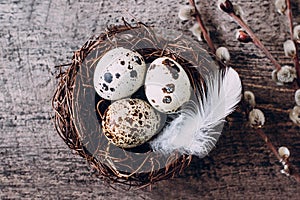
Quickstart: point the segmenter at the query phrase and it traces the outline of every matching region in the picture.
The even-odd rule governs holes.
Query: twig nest
[[[53,99],[53,106],[55,110],[55,123],[59,134],[67,144],[90,162],[92,166],[98,170],[100,175],[110,181],[139,186],[148,184],[175,176],[186,167],[191,160],[191,155],[204,156],[209,153],[221,133],[226,116],[233,111],[241,96],[241,81],[235,70],[219,64],[215,57],[211,55],[193,40],[182,37],[175,40],[169,41],[155,35],[153,30],[142,24],[132,26],[124,22],[124,26],[112,26],[104,33],[87,41],[80,50],[75,52],[72,64],[68,70],[59,75],[60,83]],[[156,149],[151,145],[153,141],[163,145],[164,149]],[[168,133],[175,139],[171,141]]]
[[[106,111],[102,124],[103,131],[108,140],[117,146],[124,148],[132,148],[140,145],[146,142],[154,136],[158,131],[161,126],[161,119],[160,114],[153,109],[148,103],[142,100],[138,99],[131,99],[127,98],[127,99],[118,100],[111,104]]]
[[[265,123],[265,117],[263,112],[259,109],[254,109],[250,111],[249,116],[249,122],[251,127],[256,128],[261,128]]]

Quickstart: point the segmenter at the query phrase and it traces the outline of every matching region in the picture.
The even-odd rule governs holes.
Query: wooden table
[[[32,0],[0,2],[0,131],[0,199],[152,199],[298,199],[300,194],[300,184],[280,173],[281,166],[254,130],[248,127],[244,115],[240,113],[233,114],[220,139],[215,150],[205,159],[194,159],[190,166],[177,178],[160,182],[152,186],[152,190],[123,191],[119,189],[115,190],[108,186],[92,172],[85,160],[71,152],[56,133],[52,119],[51,99],[57,83],[55,76],[58,72],[53,66],[70,62],[72,55],[91,35],[100,33],[109,24],[120,23],[122,16],[130,21],[133,16],[138,20],[157,27],[162,32],[168,34],[169,30],[183,31],[189,34],[187,30],[193,23],[181,23],[176,13],[181,5],[187,4],[187,1],[166,0],[146,1],[139,0],[113,1],[100,0],[60,1],[56,0],[44,1],[36,1]],[[239,73],[243,81],[244,89],[255,92],[258,107],[265,112],[266,120],[265,132],[276,146],[287,146],[291,152],[291,162],[300,169],[300,129],[288,120],[288,110],[294,106],[293,95],[296,85],[277,86],[271,79],[272,66],[261,51],[257,50],[253,44],[240,44],[235,41],[235,30],[239,27],[227,16],[217,9],[216,1],[201,1],[200,11],[214,41],[229,48],[232,56],[232,65]],[[285,16],[281,16],[275,12],[274,1],[247,1],[237,0],[244,10],[244,18],[280,62],[282,64],[292,64],[291,60],[284,56],[282,43],[289,38],[288,24]],[[296,22],[300,22],[300,1],[296,0],[292,4]]]

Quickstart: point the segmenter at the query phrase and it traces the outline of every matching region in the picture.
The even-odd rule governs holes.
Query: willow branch
[[[288,160],[283,161],[282,157],[280,156],[276,148],[271,142],[265,133],[260,129],[258,129],[257,132],[264,141],[268,147],[273,153],[279,161],[280,162],[281,162],[283,166],[286,165],[287,165],[289,170],[290,170],[287,175],[289,175],[293,178],[298,182],[300,183],[300,176],[296,171],[296,169],[292,166]]]
[[[197,21],[197,23],[198,23],[201,30],[204,38],[212,52],[213,53],[215,54],[216,50],[216,49],[213,42],[212,41],[207,30],[204,25],[203,21],[202,21],[200,13],[195,3],[195,0],[189,0],[190,4],[194,7],[195,11],[195,17]]]
[[[300,73],[299,56],[297,43],[294,41],[293,26],[293,18],[291,4],[290,0],[286,0],[287,8],[287,14],[289,23],[290,35],[291,39],[294,43],[295,47],[296,50],[295,55],[292,60],[293,60],[294,65],[296,70],[297,78],[297,82],[300,87]]]
[[[233,12],[229,13],[228,13],[236,22],[237,23],[246,31],[251,38],[253,43],[260,49],[264,52],[264,53],[269,59],[273,64],[276,69],[279,70],[281,69],[281,65],[280,65],[266,48],[263,44],[254,33],[246,23],[238,16]]]

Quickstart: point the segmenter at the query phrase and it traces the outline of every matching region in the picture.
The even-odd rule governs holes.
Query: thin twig
[[[296,53],[294,57],[293,58],[294,65],[296,70],[297,80],[298,86],[300,86],[300,69],[299,60],[298,47],[295,41],[292,41],[295,43],[295,47]]]
[[[299,57],[298,48],[297,44],[294,39],[293,28],[293,18],[291,4],[290,0],[286,0],[287,8],[287,14],[289,22],[290,35],[291,39],[294,43],[295,47],[296,50],[295,55],[293,58],[294,66],[296,70],[297,78],[297,82],[300,87],[300,72]]]
[[[258,129],[257,132],[264,141],[268,147],[273,153],[276,157],[282,164],[284,166],[286,165],[290,171],[285,175],[289,175],[293,178],[298,182],[300,183],[300,176],[296,171],[296,170],[290,163],[287,159],[285,160],[281,157],[276,149],[276,148],[272,143],[267,136],[263,131],[262,129]]]
[[[293,36],[293,17],[292,13],[291,4],[290,0],[286,0],[287,8],[287,15],[289,20],[289,24],[290,32],[291,39],[292,41],[294,37]]]
[[[228,13],[236,22],[237,23],[246,31],[251,38],[253,43],[260,49],[261,49],[273,64],[276,69],[279,70],[281,69],[281,65],[280,65],[266,48],[263,44],[249,27],[242,19],[233,12],[229,12],[231,13]]]
[[[293,42],[295,43],[295,47],[296,53],[294,57],[293,58],[294,65],[296,70],[297,79],[297,83],[299,87],[300,85],[300,71],[299,58],[298,47],[296,42],[294,40]]]
[[[207,30],[204,25],[203,21],[202,21],[200,13],[195,3],[195,0],[189,0],[190,4],[194,7],[195,11],[195,17],[203,34],[203,36],[208,45],[212,52],[213,53],[215,54],[216,50],[216,49],[213,42],[212,41]]]
[[[264,130],[258,129],[257,132],[261,137],[269,148],[274,154],[278,160],[281,160],[281,158],[278,152],[275,147],[271,142],[267,136],[263,131]]]

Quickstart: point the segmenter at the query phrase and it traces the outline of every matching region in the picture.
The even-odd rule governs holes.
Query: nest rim
[[[130,30],[133,30],[143,28],[150,33],[152,31],[149,27],[142,23],[138,23],[137,25],[133,26],[124,21],[124,25],[109,27],[106,32],[99,35],[100,36],[90,38],[81,48],[74,53],[71,63],[59,66],[60,71],[58,76],[59,82],[52,100],[52,106],[55,112],[54,119],[55,128],[60,136],[70,149],[74,150],[77,154],[86,159],[91,166],[97,171],[101,178],[102,178],[111,185],[111,183],[118,183],[132,187],[144,187],[152,184],[158,181],[168,179],[181,173],[190,163],[192,159],[192,155],[179,155],[169,166],[165,166],[159,170],[146,173],[137,173],[123,174],[116,170],[112,167],[100,161],[89,151],[83,143],[80,132],[76,124],[74,114],[74,92],[75,82],[77,74],[80,69],[83,62],[90,52],[94,49],[102,42],[108,39],[115,34]],[[158,40],[154,36],[152,40]],[[64,66],[68,69],[63,70]]]

